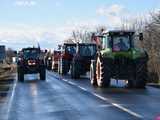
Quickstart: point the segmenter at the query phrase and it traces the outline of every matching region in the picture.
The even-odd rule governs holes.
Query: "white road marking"
[[[84,91],[89,91],[85,88],[80,86],[76,86],[78,87]]]
[[[90,93],[102,100],[106,101],[107,99],[106,98],[95,93]]]
[[[100,98],[100,99],[110,103],[112,105],[116,107],[117,108],[121,109],[121,110],[126,112],[138,118],[143,118],[143,116],[141,116],[141,115],[134,112],[126,108],[121,105],[116,103],[110,102],[110,100],[106,98],[95,93],[90,93],[99,98]]]
[[[109,104],[104,104],[97,106],[101,108],[109,107],[113,107],[113,105]]]
[[[128,109],[119,104],[111,102],[112,101],[102,96],[97,94],[98,93],[93,93],[89,91],[85,88],[82,87],[78,85],[77,84],[65,79],[61,79],[64,81],[72,85],[77,87],[78,88],[79,88],[84,91],[88,92],[93,95],[104,101],[108,102],[109,103],[113,106],[129,114],[138,118],[142,118],[140,119],[145,118],[143,116],[130,110],[131,109]]]
[[[119,104],[111,102],[110,100],[102,96],[97,94],[98,93],[94,93],[90,92],[91,93],[93,95],[104,101],[108,102],[113,106],[123,111],[128,113],[129,114],[138,118],[143,118],[143,116],[130,110],[131,109],[128,109]],[[84,91],[85,91],[89,92],[86,88],[80,86],[74,83],[74,85],[73,82],[69,81],[66,82],[70,84],[71,84],[79,88]]]
[[[62,80],[66,82],[69,80],[63,79]]]
[[[76,83],[69,81],[67,82],[72,85],[77,86]]]
[[[121,110],[126,112],[138,118],[143,118],[143,116],[141,116],[141,115],[134,112],[126,108],[121,105],[116,103],[110,102],[110,100],[106,98],[95,93],[90,93],[99,98],[100,98],[100,99],[105,101],[108,102],[115,107],[120,109]]]
[[[120,105],[115,103],[111,103],[112,105],[130,114],[138,118],[143,118],[143,116],[141,116],[141,115],[134,112]]]
[[[15,91],[17,84],[17,79],[16,79],[13,85],[12,90],[11,96],[9,102],[8,103],[7,116],[7,120],[9,119],[9,114],[11,110],[13,100],[15,95]]]

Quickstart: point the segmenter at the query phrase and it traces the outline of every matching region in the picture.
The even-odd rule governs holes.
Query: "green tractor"
[[[147,69],[148,55],[143,49],[139,49],[135,47],[134,41],[136,37],[137,36],[139,36],[139,40],[143,41],[143,34],[141,33],[138,35],[136,35],[134,31],[110,31],[106,33],[103,33],[105,34],[99,36],[95,36],[99,41],[99,43],[102,43],[98,47],[99,49],[97,53],[97,57],[96,60],[92,60],[90,68],[90,77],[91,83],[92,85],[96,85],[99,87],[108,87],[110,86],[111,78],[113,79],[120,80],[126,80],[127,82],[127,86],[130,88],[145,88],[145,87],[147,80],[148,71]]]

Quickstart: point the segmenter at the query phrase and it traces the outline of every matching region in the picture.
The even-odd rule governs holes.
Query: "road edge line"
[[[88,91],[87,89],[78,85],[74,83],[69,80],[62,78],[61,79],[61,80],[67,83],[80,89],[83,91],[87,92],[96,97],[104,101],[109,103],[115,107],[129,114],[138,118],[142,119],[145,118],[141,115],[135,112],[134,112],[131,110],[124,107],[119,104],[112,102],[108,99],[100,95],[99,95],[96,93]],[[58,79],[58,76],[54,77],[57,79]],[[61,75],[60,77],[62,77]]]
[[[8,120],[9,119],[9,115],[11,110],[12,104],[14,99],[16,87],[17,85],[17,79],[15,79],[14,82],[13,86],[11,90],[12,90],[10,95],[11,95],[9,100],[8,101],[7,113],[6,118]]]

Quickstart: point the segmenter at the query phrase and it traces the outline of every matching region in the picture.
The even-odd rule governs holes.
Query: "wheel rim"
[[[60,65],[61,67],[60,63],[60,59],[58,62],[58,71],[59,75],[61,72]]]
[[[97,68],[96,72],[97,76],[97,82],[98,86],[101,86],[102,83],[101,78],[101,63],[99,59],[97,61]]]
[[[90,69],[90,74],[91,84],[94,84],[94,75],[92,65]]]
[[[100,63],[98,61],[97,68],[97,78],[99,81],[100,77]]]
[[[71,75],[73,79],[73,65],[71,65]]]

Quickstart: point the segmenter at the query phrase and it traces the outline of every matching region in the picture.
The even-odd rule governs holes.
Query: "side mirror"
[[[49,52],[47,51],[49,50],[45,49],[45,53]]]
[[[104,38],[106,36],[101,35],[97,36],[100,38]]]
[[[58,50],[61,50],[62,46],[63,45],[58,45]]]
[[[142,41],[143,41],[143,33],[139,33],[139,40]]]
[[[63,49],[63,50],[67,47],[63,46],[62,45],[61,50]]]

